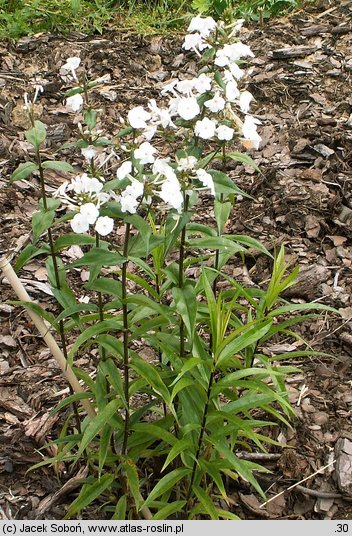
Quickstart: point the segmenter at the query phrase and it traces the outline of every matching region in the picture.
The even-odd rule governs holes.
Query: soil
[[[342,315],[322,316],[302,328],[302,335],[314,349],[331,355],[289,362],[300,367],[300,373],[289,376],[287,384],[297,417],[291,430],[282,426],[277,439],[291,447],[259,461],[273,471],[261,484],[268,492],[268,498],[284,492],[261,509],[258,497],[243,483],[230,494],[234,512],[244,519],[352,519],[351,488],[341,482],[341,464],[333,463],[334,455],[340,456],[341,440],[352,440],[352,304],[351,300],[352,266],[352,96],[351,87],[352,65],[352,5],[350,1],[319,2],[285,17],[270,20],[263,26],[246,26],[241,39],[250,45],[256,56],[251,65],[248,88],[256,98],[254,113],[262,122],[262,146],[252,156],[263,171],[260,175],[249,167],[236,165],[231,172],[238,185],[254,198],[239,202],[229,231],[248,234],[262,241],[271,249],[284,242],[288,258],[300,265],[301,276],[286,296],[296,302],[315,300],[336,307]],[[36,112],[48,129],[47,151],[51,154],[78,129],[73,114],[68,113],[62,102],[66,84],[58,74],[67,57],[77,54],[84,60],[90,78],[104,77],[104,84],[94,92],[94,100],[101,110],[104,127],[111,135],[118,129],[120,118],[131,105],[144,104],[149,97],[157,98],[159,90],[165,82],[179,74],[179,65],[184,76],[195,71],[196,65],[191,56],[183,56],[178,36],[143,38],[108,29],[102,37],[75,34],[65,38],[43,34],[21,39],[17,44],[0,43],[0,159],[2,171],[0,182],[1,253],[18,254],[29,240],[31,216],[41,195],[35,179],[9,186],[8,178],[17,165],[28,157],[30,148],[25,139],[26,117],[23,111],[23,93],[39,82],[45,88]],[[0,519],[62,519],[77,490],[74,483],[85,474],[83,469],[63,467],[56,471],[47,466],[27,474],[28,469],[49,452],[37,450],[57,435],[62,423],[57,415],[52,416],[48,413],[68,392],[66,383],[42,340],[21,308],[3,302],[15,298],[6,281],[2,279],[0,313]],[[53,300],[44,269],[35,259],[19,273],[30,295],[48,309],[53,310]],[[232,275],[263,286],[271,270],[264,255],[255,255],[247,260],[245,269],[234,261],[225,268]],[[48,190],[53,191],[65,177],[53,172],[48,177]],[[290,348],[284,343],[268,350],[274,355]],[[304,478],[308,480],[291,490],[287,489]],[[100,514],[93,509],[87,515],[92,518]],[[206,206],[201,217],[209,217]]]

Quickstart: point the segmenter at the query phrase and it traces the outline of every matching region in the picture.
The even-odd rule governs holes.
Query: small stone
[[[346,438],[340,438],[336,443],[335,447],[336,459],[336,463],[335,470],[337,482],[339,489],[344,493],[351,495],[352,493],[352,441]]]

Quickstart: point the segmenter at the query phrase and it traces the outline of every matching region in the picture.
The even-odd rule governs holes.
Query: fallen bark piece
[[[291,47],[278,49],[273,51],[268,54],[274,59],[286,59],[304,57],[313,53],[317,50],[317,47],[307,46],[298,46],[296,47]]]
[[[322,295],[320,285],[328,280],[331,275],[331,273],[329,269],[321,265],[315,264],[303,269],[298,275],[295,284],[291,287],[285,290],[282,294],[285,298],[290,298],[295,297],[304,298],[310,300],[314,300]]]
[[[338,486],[341,491],[346,494],[352,495],[352,441],[347,438],[339,438],[335,446],[336,460],[335,473]]]

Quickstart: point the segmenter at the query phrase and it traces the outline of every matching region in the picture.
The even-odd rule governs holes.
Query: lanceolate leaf
[[[57,171],[74,173],[74,169],[69,163],[62,161],[53,161],[47,160],[49,161],[45,161],[41,164],[44,169],[49,169]]]
[[[58,238],[54,243],[54,249],[56,252],[71,246],[74,245],[91,245],[96,243],[95,237],[83,234],[75,234],[66,234]]]
[[[191,469],[187,468],[179,468],[172,471],[163,477],[156,485],[150,493],[148,497],[142,506],[148,506],[150,503],[170,489],[174,487],[177,482],[187,475],[191,473]]]
[[[197,303],[196,296],[194,288],[190,285],[187,285],[183,288],[174,287],[172,291],[175,302],[177,311],[181,317],[184,323],[187,330],[190,341],[193,341],[197,310]]]
[[[69,519],[75,514],[90,504],[98,497],[108,488],[111,486],[115,478],[114,474],[106,473],[98,479],[97,479],[91,484],[86,484],[82,489],[78,497],[74,500],[69,509],[64,519]]]
[[[11,182],[15,182],[16,181],[25,179],[29,176],[35,171],[39,169],[37,164],[36,164],[32,162],[26,162],[21,164],[20,164],[11,177]]]
[[[97,436],[105,425],[110,421],[117,411],[120,406],[119,400],[111,400],[105,407],[96,417],[91,420],[84,432],[82,439],[80,443],[79,449],[75,457],[77,461],[84,451],[89,445],[93,439]]]
[[[260,172],[260,168],[250,156],[244,153],[234,152],[226,154],[228,158],[230,158],[235,161],[242,163],[251,167],[257,171]]]

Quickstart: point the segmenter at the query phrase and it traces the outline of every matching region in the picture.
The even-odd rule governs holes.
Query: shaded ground
[[[303,329],[302,334],[317,349],[332,353],[333,357],[292,362],[301,366],[302,373],[289,378],[288,385],[297,414],[294,430],[281,429],[274,434],[294,448],[260,461],[274,472],[261,483],[271,497],[334,460],[334,452],[339,458],[340,438],[352,439],[352,372],[351,233],[352,215],[352,95],[351,91],[352,53],[351,2],[333,2],[323,2],[310,11],[301,11],[288,18],[269,21],[264,28],[247,28],[242,38],[256,54],[248,86],[256,98],[255,114],[263,121],[261,149],[253,155],[263,171],[262,176],[238,166],[231,172],[239,186],[252,194],[256,200],[239,202],[231,230],[258,238],[271,248],[284,242],[288,252],[301,267],[300,281],[289,293],[293,300],[317,300],[340,309],[343,320],[323,317]],[[22,95],[36,81],[45,87],[38,114],[48,127],[50,152],[70,137],[70,132],[77,127],[62,104],[64,86],[57,73],[67,57],[79,53],[84,60],[92,78],[104,75],[106,84],[93,95],[103,111],[105,129],[116,132],[120,117],[132,103],[137,105],[158,94],[158,89],[169,79],[178,75],[181,51],[177,38],[145,40],[109,32],[103,39],[77,35],[64,39],[43,35],[23,39],[15,46],[0,45],[0,159],[2,166],[0,201],[1,236],[0,251],[21,250],[28,239],[31,213],[36,209],[39,192],[33,181],[7,187],[9,174],[28,155],[29,146],[24,140],[25,116],[22,110]],[[67,490],[53,503],[54,495],[73,474],[66,474],[67,467],[60,468],[56,474],[48,468],[26,475],[26,469],[43,458],[36,449],[56,434],[59,424],[56,417],[48,417],[49,411],[68,391],[59,371],[22,310],[6,304],[0,304],[0,518],[61,518],[74,495]],[[344,498],[324,496],[320,492],[342,495],[337,482],[342,470],[339,464],[311,478],[303,484],[308,491],[297,488],[282,495],[260,510],[258,500],[244,483],[232,493],[233,511],[243,518],[322,519],[326,517],[352,519],[351,490],[344,490]],[[35,260],[20,273],[28,292],[44,306],[52,308],[52,300],[43,269]],[[265,258],[258,256],[249,259],[245,270],[235,261],[226,268],[230,274],[263,285],[269,276],[269,267]],[[13,298],[6,281],[1,284],[1,301]],[[48,179],[49,188],[56,188],[64,179],[53,173]],[[191,60],[183,70],[185,75],[195,72],[195,63]],[[268,348],[273,355],[291,348],[281,346]],[[208,217],[209,209],[205,208],[203,217]]]

